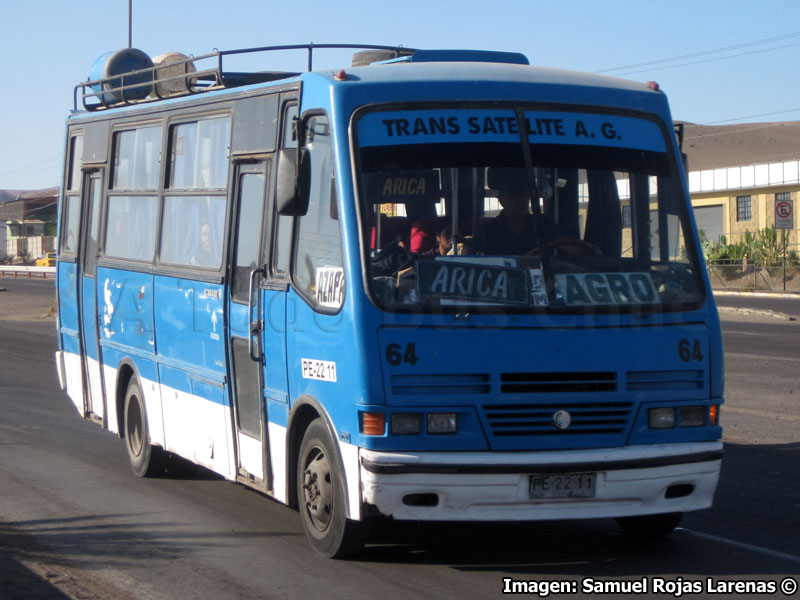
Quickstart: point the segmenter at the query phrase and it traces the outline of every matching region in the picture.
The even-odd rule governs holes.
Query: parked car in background
[[[47,252],[44,256],[36,260],[36,266],[43,266],[48,267],[55,266],[55,252]]]

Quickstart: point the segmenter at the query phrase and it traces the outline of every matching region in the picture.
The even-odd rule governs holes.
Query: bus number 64
[[[386,358],[390,365],[395,366],[400,366],[403,362],[408,363],[413,366],[417,364],[418,360],[415,350],[415,343],[411,342],[406,347],[404,352],[401,352],[402,346],[396,343],[389,344],[386,349]]]
[[[693,342],[684,338],[679,341],[678,348],[678,353],[681,360],[685,362],[690,362],[691,360],[702,361],[704,357],[703,356],[700,340],[695,339]]]

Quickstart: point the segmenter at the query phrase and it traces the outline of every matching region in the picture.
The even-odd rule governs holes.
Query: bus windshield
[[[384,309],[445,310],[555,310],[590,311],[626,307],[675,310],[697,306],[703,299],[699,265],[689,228],[683,190],[665,128],[656,121],[636,115],[523,108],[439,107],[364,111],[356,117],[356,156],[366,267],[372,299]]]

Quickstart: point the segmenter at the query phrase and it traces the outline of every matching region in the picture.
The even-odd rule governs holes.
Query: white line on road
[[[793,362],[800,362],[800,357],[796,357],[775,355],[765,355],[728,351],[724,352],[727,357],[734,357],[757,361],[763,361],[772,362],[776,361]]]
[[[776,337],[783,334],[755,332],[739,331],[733,330],[723,327],[723,335],[729,335],[733,334],[738,335],[762,336],[769,337]]]
[[[683,528],[677,528],[676,531],[682,532],[711,541],[719,542],[750,551],[795,563],[800,564],[800,557],[794,555],[733,540],[709,534]]]

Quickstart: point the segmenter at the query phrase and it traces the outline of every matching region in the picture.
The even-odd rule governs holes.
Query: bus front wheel
[[[361,550],[365,542],[368,527],[365,522],[348,519],[346,513],[346,501],[345,482],[334,451],[334,444],[322,419],[318,418],[310,424],[303,437],[300,447],[296,479],[301,520],[306,536],[314,550],[330,558],[339,558],[353,554]]]
[[[133,378],[127,388],[124,405],[124,432],[128,454],[132,470],[138,477],[151,477],[159,474],[163,471],[164,463],[164,451],[159,447],[151,445],[144,402],[140,387]]]
[[[627,536],[638,539],[651,539],[663,537],[673,532],[682,519],[683,513],[667,513],[662,514],[621,517],[616,519],[617,523]]]

